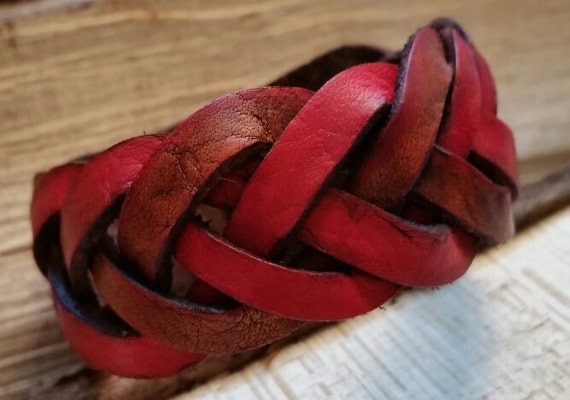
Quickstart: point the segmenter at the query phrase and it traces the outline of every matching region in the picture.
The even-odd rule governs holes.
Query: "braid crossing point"
[[[341,320],[368,312],[386,302],[404,286],[438,286],[454,281],[466,271],[479,247],[505,241],[514,234],[511,204],[517,193],[517,166],[511,130],[496,117],[496,92],[490,70],[463,30],[453,20],[441,19],[415,33],[401,52],[392,53],[366,46],[343,47],[326,54],[265,87],[228,94],[198,110],[169,133],[133,137],[102,152],[55,168],[36,177],[31,212],[36,262],[51,284],[56,311],[66,338],[92,367],[121,375],[140,377],[168,376],[211,355],[238,352],[268,344],[293,332],[307,321]]]

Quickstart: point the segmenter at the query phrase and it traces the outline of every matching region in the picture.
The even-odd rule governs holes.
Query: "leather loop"
[[[496,115],[496,89],[489,67],[466,34],[453,20],[439,19],[414,34],[401,52],[390,52],[367,46],[347,46],[329,52],[274,81],[271,86],[228,94],[201,108],[169,132],[128,139],[100,153],[54,168],[35,177],[31,214],[36,262],[52,286],[55,307],[65,336],[91,367],[122,375],[140,377],[168,376],[211,355],[240,352],[268,344],[288,335],[308,321],[340,320],[363,314],[383,304],[405,286],[435,286],[450,283],[465,273],[480,245],[502,243],[514,234],[511,205],[518,192],[518,174],[512,132]]]

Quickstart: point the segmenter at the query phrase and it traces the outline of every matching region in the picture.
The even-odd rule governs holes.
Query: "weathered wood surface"
[[[453,16],[465,26],[491,65],[497,81],[500,98],[500,114],[515,130],[520,159],[543,157],[543,163],[525,163],[524,176],[531,180],[548,169],[570,160],[570,26],[570,4],[566,1],[378,1],[249,1],[245,2],[129,1],[81,1],[77,8],[47,7],[39,12],[13,12],[24,1],[0,6],[0,318],[0,397],[19,398],[41,393],[77,399],[78,393],[60,392],[73,380],[86,389],[98,382],[106,398],[133,398],[152,389],[157,397],[169,397],[176,380],[138,382],[90,375],[61,338],[52,310],[47,286],[34,268],[30,250],[31,237],[27,218],[33,173],[78,155],[95,151],[134,134],[161,129],[181,119],[212,98],[229,91],[263,84],[298,64],[330,48],[347,43],[371,43],[399,49],[413,30],[439,15]],[[236,374],[194,390],[189,396],[241,397],[246,391],[252,397],[343,397],[345,391],[357,398],[462,398],[563,398],[568,397],[570,341],[568,301],[569,216],[566,210],[525,232],[511,244],[480,256],[471,272],[457,283],[434,292],[411,292],[389,308],[326,330]]]

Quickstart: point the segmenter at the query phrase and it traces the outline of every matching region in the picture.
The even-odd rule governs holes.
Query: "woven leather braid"
[[[65,337],[92,367],[122,375],[148,377],[167,376],[210,355],[238,352],[268,344],[293,332],[307,321],[341,320],[368,312],[394,296],[402,286],[438,286],[454,281],[466,271],[479,246],[505,242],[513,233],[511,203],[517,194],[517,167],[511,130],[496,117],[496,92],[489,68],[460,27],[453,20],[441,19],[413,34],[402,52],[391,53],[365,46],[347,47],[332,51],[265,87],[228,94],[198,110],[170,132],[131,138],[102,152],[52,169],[36,177],[31,213],[36,261],[51,284],[56,309]]]

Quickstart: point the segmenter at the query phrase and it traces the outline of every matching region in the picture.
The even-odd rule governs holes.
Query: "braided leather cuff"
[[[327,53],[266,87],[227,94],[197,111],[169,133],[133,137],[102,152],[49,170],[36,177],[31,212],[36,262],[51,284],[57,314],[66,338],[91,367],[126,376],[155,377],[169,375],[210,355],[238,352],[268,344],[293,332],[307,321],[327,321],[344,319],[368,312],[394,296],[402,286],[438,286],[454,281],[466,271],[479,246],[503,242],[513,234],[511,203],[517,194],[517,166],[511,130],[496,117],[496,92],[490,70],[463,30],[453,20],[441,19],[415,33],[401,52],[393,53],[365,46],[346,47]]]

